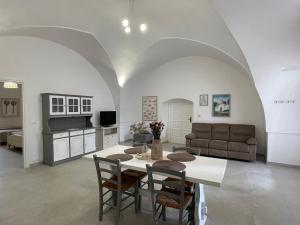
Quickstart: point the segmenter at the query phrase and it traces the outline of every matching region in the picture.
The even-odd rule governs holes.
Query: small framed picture
[[[199,103],[200,101],[200,106],[208,106],[208,95],[206,94],[204,95],[200,95],[200,100]]]

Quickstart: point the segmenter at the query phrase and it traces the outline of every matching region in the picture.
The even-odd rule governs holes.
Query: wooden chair
[[[139,183],[138,179],[131,176],[127,174],[127,175],[121,172],[121,168],[120,161],[112,160],[104,158],[98,157],[95,154],[93,157],[97,173],[99,188],[99,220],[102,221],[103,215],[104,206],[107,205],[112,208],[116,208],[115,223],[117,225],[119,224],[120,217],[120,213],[131,205],[135,204],[135,211],[138,212],[139,208],[139,196],[138,191],[139,187]],[[129,197],[134,197],[134,200],[122,208],[122,202],[126,201]],[[104,196],[111,192],[113,194],[108,200],[104,201]],[[109,178],[103,177],[104,173],[112,176]],[[134,191],[132,192],[129,191],[130,188],[134,188]],[[103,165],[108,165],[108,168],[103,168]],[[109,189],[104,193],[104,188]],[[113,204],[110,203],[113,199]],[[123,195],[127,196],[123,198]]]
[[[179,220],[178,224],[182,225],[187,215],[189,215],[188,219],[192,217],[192,207],[193,195],[186,191],[185,171],[179,172],[167,169],[156,167],[152,167],[147,164],[147,170],[149,182],[149,187],[151,194],[153,217],[154,224],[156,225],[161,217],[162,217],[165,222],[166,218],[166,208],[171,208],[179,210]],[[159,180],[154,177],[155,175],[160,176],[167,177],[167,179],[161,179]],[[191,221],[188,220],[189,225]],[[185,215],[182,213],[186,212]]]

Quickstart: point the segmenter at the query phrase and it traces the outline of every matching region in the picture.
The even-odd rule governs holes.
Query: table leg
[[[196,184],[195,191],[195,197],[194,216],[194,224],[197,225],[205,225],[207,217],[207,209],[205,201],[204,186],[203,184]]]

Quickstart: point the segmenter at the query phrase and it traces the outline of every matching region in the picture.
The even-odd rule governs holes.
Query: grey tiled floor
[[[108,212],[101,223],[97,220],[98,216],[97,187],[96,176],[93,162],[83,159],[77,160],[54,167],[40,166],[24,170],[19,165],[21,155],[10,152],[5,152],[0,150],[0,196],[0,225],[89,225],[102,224],[107,225],[114,224],[113,210]],[[207,225],[300,225],[300,169],[265,164],[259,161],[252,163],[237,161],[229,161],[223,186],[219,188],[206,186],[206,197],[208,208],[208,218]],[[143,212],[138,214],[131,208],[124,212],[122,216],[121,225],[139,224],[152,225],[149,201],[144,197],[143,202]],[[174,224],[176,212],[168,212],[169,224]],[[10,163],[2,163],[7,159]],[[164,146],[170,149],[170,144]]]

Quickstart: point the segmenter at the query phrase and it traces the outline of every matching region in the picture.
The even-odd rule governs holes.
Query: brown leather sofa
[[[255,138],[255,125],[228,124],[220,124],[198,123],[192,123],[192,133],[185,136],[186,138],[186,146],[195,149],[199,149],[201,155],[205,155],[226,158],[243,160],[252,161],[256,161],[256,156],[257,142]]]

